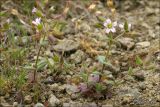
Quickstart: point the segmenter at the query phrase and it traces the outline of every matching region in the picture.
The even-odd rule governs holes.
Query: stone
[[[130,50],[134,48],[135,44],[135,43],[132,38],[126,38],[128,37],[124,38],[120,38],[117,40],[120,44],[123,49]]]
[[[70,103],[63,103],[63,107],[70,107]]]
[[[24,101],[27,105],[28,104],[32,103],[32,97],[29,95],[28,95],[24,97]]]
[[[144,82],[140,82],[139,85],[139,89],[144,90],[146,89],[146,84]]]
[[[59,40],[58,44],[53,46],[53,50],[57,51],[58,52],[68,52],[77,50],[80,44],[79,43],[72,40],[65,39],[60,41]]]
[[[89,27],[88,23],[82,23],[80,26],[80,30],[83,32],[87,32],[91,30],[90,25]]]
[[[105,74],[107,78],[113,80],[114,80],[114,78],[111,72],[106,70],[102,71],[104,72],[104,76]]]
[[[18,102],[13,102],[13,107],[18,107]]]
[[[57,83],[53,83],[55,84],[49,85],[49,86],[52,91],[58,91],[58,87],[59,87]]]
[[[81,62],[85,57],[84,52],[80,50],[77,50],[75,54],[72,54],[70,60],[71,58],[72,62],[74,62],[76,64],[81,63]]]
[[[76,100],[78,98],[78,94],[73,93],[72,95],[71,93],[71,98],[72,100]]]
[[[6,103],[0,103],[0,106],[3,107],[13,107],[13,106],[5,102]]]
[[[123,86],[120,90],[119,89],[117,93],[119,97],[118,97],[122,104],[128,104],[132,102],[136,99],[139,98],[140,94],[141,94],[137,88],[133,88],[126,86],[124,88]]]
[[[143,71],[136,71],[138,72],[134,72],[133,76],[134,76],[136,80],[140,81],[144,81],[145,79],[145,77]]]
[[[143,41],[145,42],[140,42],[136,43],[136,47],[139,48],[146,48],[150,46],[150,42],[148,41]]]
[[[97,105],[95,102],[91,102],[91,103],[84,103],[80,107],[99,107]],[[79,106],[78,106],[79,107]]]
[[[56,82],[52,79],[54,77],[50,76],[46,78],[43,82],[45,84],[52,84]]]
[[[94,102],[90,103],[89,102],[89,107],[98,107],[96,103]]]
[[[75,102],[70,102],[70,107],[83,107],[82,104],[83,103]]]
[[[105,104],[107,105],[102,105],[102,107],[113,107],[113,105],[111,104]]]
[[[48,99],[49,105],[49,106],[54,107],[61,105],[60,104],[60,100],[56,98],[56,96],[52,94],[51,93],[49,100]]]
[[[41,103],[37,103],[34,107],[43,107],[45,106]]]
[[[112,72],[113,75],[118,73],[120,71],[120,67],[117,67],[113,65],[110,63],[106,63],[105,65],[105,69],[110,70],[108,71]]]
[[[131,94],[125,94],[122,98],[122,104],[127,104],[131,103],[134,99],[134,96]]]

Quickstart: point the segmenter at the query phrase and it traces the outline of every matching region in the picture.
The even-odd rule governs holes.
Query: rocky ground
[[[21,92],[19,92],[13,83],[11,91],[7,92],[0,92],[1,100],[1,106],[8,107],[12,105],[16,106],[21,103],[21,104],[29,107],[34,105],[36,107],[43,107],[48,105],[50,107],[60,106],[67,107],[102,107],[125,106],[153,106],[158,107],[160,104],[160,41],[160,2],[157,0],[141,0],[134,2],[129,1],[131,0],[126,0],[124,1],[116,2],[116,13],[113,18],[109,9],[101,2],[95,2],[96,8],[92,10],[88,10],[85,5],[81,2],[73,2],[70,17],[61,18],[66,21],[67,25],[63,36],[51,38],[52,43],[48,44],[46,48],[43,48],[41,55],[42,58],[47,56],[49,58],[55,55],[63,55],[63,59],[65,64],[63,68],[56,72],[56,74],[61,73],[57,76],[51,71],[47,69],[47,68],[38,72],[39,81],[37,87],[39,91],[33,91],[27,83],[23,87]],[[110,63],[104,66],[103,73],[107,75],[107,78],[114,80],[115,84],[112,84],[111,92],[107,93],[107,98],[97,99],[90,97],[84,97],[78,94],[71,92],[68,87],[71,80],[76,77],[78,73],[82,71],[86,71],[90,72],[94,70],[101,70],[101,66],[96,59],[98,55],[105,55],[105,51],[109,48],[107,44],[107,36],[102,28],[98,27],[99,19],[101,17],[106,18],[110,17],[114,20],[120,21],[124,19],[124,18],[128,20],[128,22],[132,24],[132,29],[131,33],[123,35],[117,38],[115,37],[116,41],[111,47],[111,56],[107,59]],[[27,59],[26,59],[29,63],[33,62],[38,48],[36,47],[29,47],[30,49],[27,53]],[[6,2],[0,7],[4,10],[7,10],[7,6],[16,7],[15,5],[19,5],[11,2]],[[144,65],[139,65],[135,64],[136,55],[142,59]],[[30,34],[28,37],[32,36],[34,34],[32,30],[26,30]],[[38,93],[38,100],[34,101],[34,96],[36,92]],[[131,73],[127,70],[130,68],[134,68]],[[1,72],[3,72],[4,66],[1,67]],[[24,45],[20,43],[20,47],[24,47]],[[57,16],[53,15],[51,19]],[[6,34],[3,32],[2,36]],[[10,17],[14,20],[13,16]],[[29,73],[28,73],[26,78],[28,77]],[[54,38],[54,43],[52,40]],[[19,36],[17,32],[17,36]],[[77,23],[78,25],[74,24]]]

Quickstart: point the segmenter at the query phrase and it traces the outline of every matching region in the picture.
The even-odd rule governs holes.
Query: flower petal
[[[109,24],[110,22],[111,24],[111,20],[109,19],[108,18],[105,22]]]
[[[38,9],[34,7],[32,10],[32,13],[35,13],[37,10]]]
[[[113,22],[113,26],[117,26],[117,21],[115,22]]]
[[[113,33],[117,31],[115,29],[114,26],[111,30]]]
[[[106,28],[108,24],[109,23],[105,22],[103,24]]]
[[[106,29],[105,32],[108,33],[110,32],[110,29]]]
[[[119,24],[119,28],[123,29],[124,28],[124,24]]]
[[[39,25],[34,21],[32,21],[32,24],[37,25]]]
[[[128,28],[130,31],[131,27],[131,24],[128,24]]]
[[[111,23],[111,20],[109,19],[107,19],[104,23],[103,25],[106,27],[107,25]]]

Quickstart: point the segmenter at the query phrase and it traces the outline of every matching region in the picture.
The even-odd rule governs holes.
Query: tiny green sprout
[[[129,67],[128,72],[129,75],[132,75],[133,73],[133,68],[131,67]]]
[[[129,22],[125,21],[124,25],[124,29],[127,33],[129,31],[128,24],[128,23]]]
[[[81,76],[83,81],[86,82],[88,81],[88,75],[85,73],[81,73],[80,76]]]
[[[136,56],[136,64],[138,65],[142,65],[143,63],[143,62],[139,56]]]
[[[43,17],[44,16],[43,13],[36,8],[34,7],[32,10],[33,15],[35,12],[38,17]]]
[[[95,86],[96,93],[97,92],[101,92],[107,88],[100,83],[96,83]]]
[[[120,24],[119,23],[119,28],[123,29],[122,30],[122,31],[129,32],[131,28],[131,24],[126,21],[124,23]]]

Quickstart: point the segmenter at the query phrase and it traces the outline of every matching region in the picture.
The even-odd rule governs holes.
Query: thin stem
[[[35,65],[34,75],[33,82],[36,82],[36,74],[38,70],[37,63],[38,65],[38,61],[40,54],[40,52],[42,48],[42,45],[40,45],[37,55]],[[44,34],[42,42],[43,41],[45,40],[45,35]]]
[[[106,57],[107,56],[108,59],[109,57],[109,55],[112,43],[112,35],[111,34],[107,35],[109,36],[109,47],[107,53]]]

